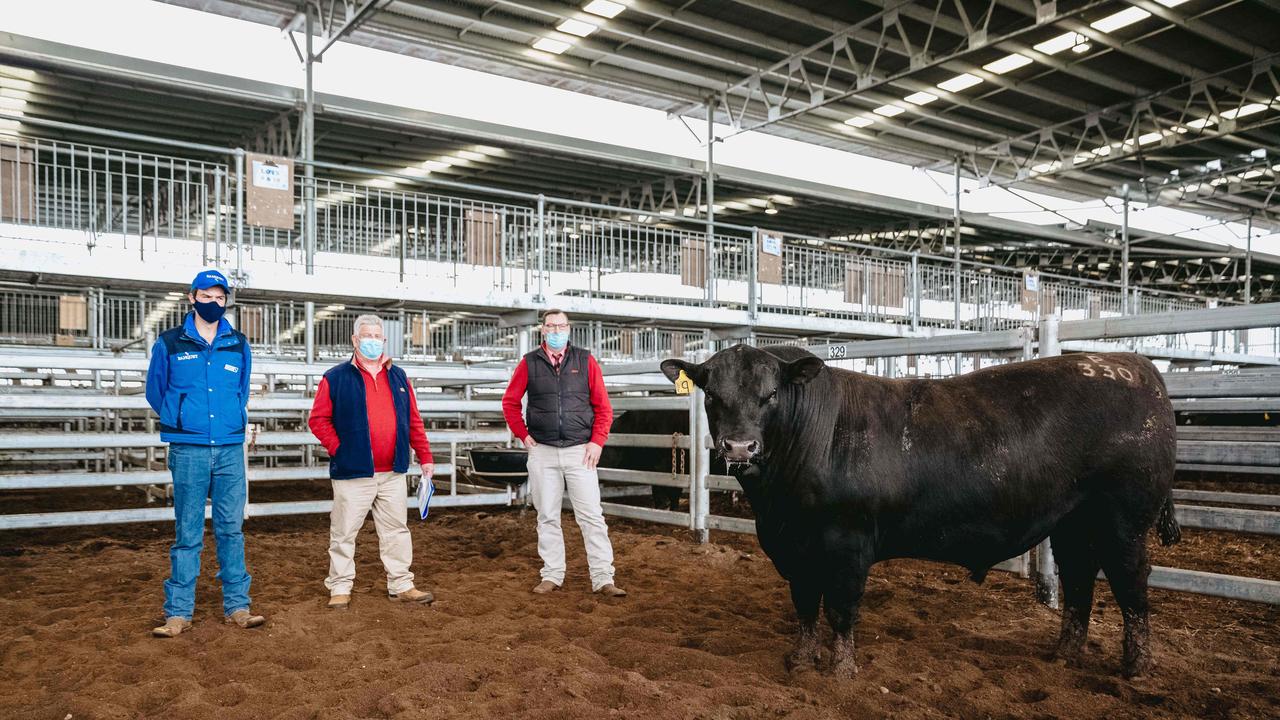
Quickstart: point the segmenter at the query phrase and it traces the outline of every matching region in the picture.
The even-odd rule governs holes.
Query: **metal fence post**
[[[691,395],[697,415],[697,435],[690,438],[691,445],[696,443],[696,451],[697,458],[691,484],[697,494],[697,516],[695,520],[695,537],[698,543],[705,543],[709,541],[708,518],[710,514],[710,498],[708,484],[710,457],[709,425],[705,409],[705,396],[700,387]],[[690,455],[694,454],[695,448],[691,446]]]
[[[697,528],[699,497],[696,480],[697,476],[698,460],[697,448],[700,436],[699,425],[698,399],[701,391],[696,388],[694,392],[688,395],[689,407],[688,411],[689,425],[687,457],[686,468],[689,480],[688,488],[689,492],[689,529],[695,533]]]
[[[544,290],[545,262],[545,195],[540,193],[537,202],[537,266],[538,270],[537,285],[537,294],[534,298],[536,302],[541,303],[545,301]]]
[[[236,273],[243,283],[243,214],[245,165],[245,151],[241,148],[237,148],[235,153],[236,181],[235,211],[236,215],[235,223],[236,243]]]
[[[754,324],[757,314],[759,301],[758,297],[759,289],[759,256],[762,250],[762,239],[758,227],[752,227],[752,250],[748,259],[748,309],[750,321]]]
[[[921,292],[919,270],[919,252],[913,252],[910,261],[911,283],[911,327],[913,331],[918,330],[921,313],[920,302],[921,296]]]
[[[1038,600],[1052,609],[1059,609],[1059,595],[1058,580],[1050,541],[1047,537],[1036,548],[1036,595]],[[1051,316],[1043,319],[1040,324],[1039,343],[1039,356],[1043,358],[1060,355],[1058,336],[1059,319]]]

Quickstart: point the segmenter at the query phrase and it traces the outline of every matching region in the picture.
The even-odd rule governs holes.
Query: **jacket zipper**
[[[182,393],[179,398],[179,402],[177,410],[177,429],[180,433],[184,431],[183,422],[181,412],[188,394]]]

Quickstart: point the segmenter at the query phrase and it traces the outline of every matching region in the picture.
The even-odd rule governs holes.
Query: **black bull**
[[[1085,643],[1096,574],[1103,569],[1124,617],[1123,672],[1130,677],[1150,667],[1146,534],[1158,521],[1160,540],[1168,545],[1179,538],[1170,494],[1175,460],[1175,420],[1161,376],[1148,360],[1133,354],[1072,355],[999,366],[946,380],[886,379],[829,367],[805,350],[786,347],[763,350],[741,345],[719,352],[701,365],[666,359],[661,368],[673,381],[682,369],[704,393],[714,446],[732,465],[755,513],[759,542],[789,586],[801,628],[787,666],[816,665],[819,655],[817,619],[820,602],[834,634],[829,668],[840,676],[855,673],[852,632],[870,566],[881,560],[908,556],[963,565],[979,583],[992,566],[1050,537],[1062,584],[1064,607],[1056,655],[1074,662]]]

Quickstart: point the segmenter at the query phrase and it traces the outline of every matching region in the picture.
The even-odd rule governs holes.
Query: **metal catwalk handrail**
[[[534,202],[541,208],[546,202],[625,215],[641,213],[638,209],[500,188],[350,165],[295,159],[295,162],[321,168],[387,178],[396,178],[415,185],[446,187]],[[105,129],[85,125],[0,113],[0,118],[16,120],[30,126],[42,126],[57,129],[69,129],[90,134],[235,156],[237,165],[236,177],[243,179],[244,148],[232,148]],[[780,231],[779,234],[809,243],[814,242],[829,246],[860,250],[917,262],[921,259],[935,261],[943,268],[966,267],[984,271],[997,271],[1020,275],[1021,270],[972,260],[951,258],[855,242]],[[707,219],[695,215],[686,217],[681,213],[662,216],[664,222],[687,223],[698,226],[707,226]],[[762,230],[758,227],[715,221],[711,227],[735,230],[753,235]],[[1084,287],[1115,288],[1118,284],[1084,278],[1069,278],[1073,284]],[[1145,293],[1172,298],[1190,298],[1186,295],[1152,288],[1140,288]],[[243,182],[237,182],[237,208],[241,201],[239,189],[243,187]],[[237,251],[242,243],[236,242]],[[241,229],[237,223],[237,236]]]

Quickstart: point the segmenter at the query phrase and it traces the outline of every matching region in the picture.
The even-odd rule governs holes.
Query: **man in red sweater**
[[[589,351],[569,344],[570,326],[567,314],[554,308],[544,313],[541,329],[545,343],[519,361],[503,400],[504,417],[511,431],[528,448],[529,491],[538,515],[538,551],[543,563],[540,582],[532,592],[545,595],[563,585],[566,568],[561,522],[563,495],[567,486],[576,521],[583,533],[593,591],[613,598],[627,595],[614,582],[613,553],[601,507],[597,465],[614,417],[601,370]],[[528,394],[527,408],[522,418],[521,401]]]
[[[430,603],[434,595],[414,588],[411,535],[406,523],[409,450],[415,451],[422,468],[423,482],[431,482],[434,464],[413,387],[404,372],[387,357],[382,322],[376,315],[362,315],[356,319],[352,340],[354,356],[327,371],[318,388],[308,425],[329,453],[334,499],[331,515],[330,568],[325,584],[330,592],[329,608],[344,610],[349,606],[355,574],[354,552],[356,536],[372,508],[382,562],[386,570],[388,597],[393,601]]]

